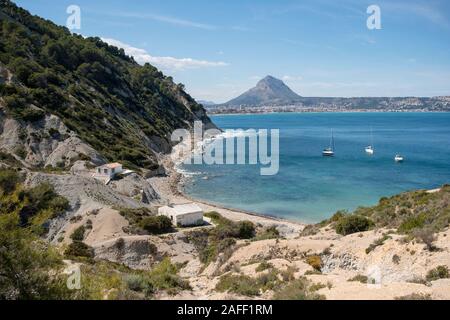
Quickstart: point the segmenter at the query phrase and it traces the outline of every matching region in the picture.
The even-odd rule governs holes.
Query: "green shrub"
[[[320,270],[313,269],[315,270],[308,270],[304,273],[305,277],[307,275],[318,275],[322,274]]]
[[[9,194],[15,190],[16,186],[20,181],[20,178],[16,171],[7,169],[5,170],[0,170],[0,190],[2,193]]]
[[[17,214],[13,213],[0,214],[0,300],[46,300],[73,299],[73,292],[67,289],[65,277],[61,276],[61,272],[64,266],[61,256],[45,241],[39,238],[28,228],[23,228],[19,226],[19,218]]]
[[[120,207],[119,212],[129,223],[128,231],[132,233],[143,233],[142,224],[143,219],[150,216],[154,216],[154,213],[149,209],[144,207],[142,208],[121,208]]]
[[[306,263],[313,267],[315,270],[320,271],[323,265],[322,266],[322,261],[320,256],[318,255],[314,255],[306,257]]]
[[[329,223],[337,222],[348,215],[348,212],[346,211],[340,210],[342,211],[338,211],[326,222]]]
[[[392,256],[392,261],[393,263],[398,265],[400,263],[401,259],[399,255],[395,254]]]
[[[165,216],[150,216],[142,219],[140,223],[140,227],[146,231],[151,234],[161,234],[171,232],[173,229],[171,219]]]
[[[142,275],[134,274],[130,274],[125,277],[125,282],[129,290],[141,292],[147,287],[147,283],[145,279]]]
[[[426,276],[427,281],[434,281],[436,280],[450,278],[449,271],[448,267],[444,265],[441,265],[429,271]]]
[[[289,283],[285,286],[275,291],[273,298],[275,300],[325,300],[325,297],[316,293],[311,289],[311,285],[310,281],[303,277],[293,281]]]
[[[43,183],[41,184],[22,192],[19,196],[22,201],[28,198],[28,204],[22,209],[21,216],[23,223],[28,223],[28,219],[33,216],[35,216],[38,212],[46,210],[48,214],[49,219],[58,217],[70,208],[69,201],[65,198],[57,194],[54,189],[53,186],[47,183]]]
[[[237,238],[244,239],[250,239],[254,237],[255,235],[255,227],[253,223],[249,221],[241,221],[237,223]]]
[[[232,237],[242,239],[249,239],[254,237],[256,229],[254,224],[249,221],[244,221],[234,222],[224,217],[216,212],[214,211],[205,213],[204,216],[210,218],[215,225],[217,226],[216,231],[218,238]]]
[[[434,251],[436,248],[433,243],[436,239],[436,237],[432,229],[428,228],[424,227],[426,228],[418,229],[414,230],[413,233],[414,237],[419,240],[426,245],[426,248],[430,251]]]
[[[257,280],[248,276],[242,275],[237,275],[227,274],[222,276],[216,286],[216,290],[222,292],[229,291],[238,294],[246,296],[256,296],[260,295],[260,291],[261,289],[257,282]]]
[[[86,244],[80,241],[73,241],[67,248],[64,253],[66,257],[80,257],[93,258],[94,256],[94,252],[93,248],[92,248]]]
[[[273,268],[273,265],[270,263],[266,261],[264,261],[260,263],[255,269],[256,272],[261,272],[265,270]]]
[[[360,282],[365,284],[368,283],[368,277],[363,275],[356,275],[356,276],[347,280],[347,281],[351,282],[355,281]]]
[[[348,215],[341,218],[337,221],[335,225],[335,229],[337,233],[345,236],[353,233],[367,231],[374,224],[367,217],[356,215]]]
[[[426,219],[426,214],[422,213],[417,216],[408,217],[405,221],[404,220],[400,226],[399,225],[398,231],[402,233],[407,233],[415,229],[418,229],[424,227]]]
[[[391,239],[391,237],[387,235],[382,235],[384,236],[376,240],[365,250],[366,254],[368,254],[376,248],[376,247],[381,246],[383,245],[386,240]]]
[[[413,293],[413,294],[397,297],[395,297],[395,300],[432,300],[432,298],[430,294],[417,293]]]
[[[264,229],[260,232],[258,232],[256,236],[253,240],[256,241],[271,239],[276,239],[280,238],[280,234],[276,226],[271,226]]]
[[[147,286],[148,290],[151,288],[159,290],[167,290],[170,294],[174,294],[180,290],[187,290],[191,289],[189,282],[184,280],[177,275],[179,269],[177,265],[172,264],[169,258],[165,258],[148,273],[148,277],[147,282],[149,283]]]
[[[83,225],[74,230],[75,231],[71,234],[70,238],[74,241],[83,241],[84,239],[85,232],[86,230],[84,226]]]

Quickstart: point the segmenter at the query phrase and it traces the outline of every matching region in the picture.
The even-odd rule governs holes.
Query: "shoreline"
[[[321,111],[315,110],[317,111],[276,111],[270,112],[272,111],[250,112],[238,112],[234,113],[230,112],[218,113],[211,113],[207,111],[207,116],[227,116],[250,115],[260,115],[283,114],[298,114],[315,113],[319,114],[328,113],[343,113],[341,114],[350,113],[372,113],[376,114],[383,113],[391,113],[389,114],[400,113],[404,114],[413,113],[422,113],[420,114],[429,113],[450,113],[450,111],[430,111],[432,110],[424,111],[415,110],[409,111],[396,111],[382,110],[378,111],[372,110],[363,110],[359,111],[355,110],[341,111],[335,111],[327,110]]]
[[[166,176],[162,177],[153,177],[148,180],[164,201],[176,204],[195,202],[206,212],[216,211],[226,218],[236,222],[247,220],[260,225],[267,227],[275,225],[283,236],[287,238],[295,238],[309,224],[253,212],[239,209],[230,208],[192,197],[186,194],[181,190],[181,186],[187,182],[187,178],[182,174],[176,170],[176,162],[181,162],[184,156],[177,156],[175,161],[172,157],[179,151],[176,145],[171,154],[163,156],[162,163],[166,171]]]

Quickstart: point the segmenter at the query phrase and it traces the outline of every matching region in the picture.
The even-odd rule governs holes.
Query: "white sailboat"
[[[330,157],[334,156],[334,143],[333,130],[331,130],[331,138],[329,147],[323,150],[322,155],[325,156]]]
[[[373,155],[374,154],[373,139],[373,131],[371,127],[371,144],[365,148],[365,152],[369,155]]]

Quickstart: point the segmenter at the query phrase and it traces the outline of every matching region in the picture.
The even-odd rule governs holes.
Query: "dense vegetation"
[[[154,148],[161,138],[167,142],[169,133],[176,128],[185,128],[195,119],[199,118],[205,122],[210,122],[201,106],[183,91],[183,84],[174,84],[171,77],[166,77],[154,67],[148,64],[140,66],[130,57],[126,56],[123,50],[109,45],[98,38],[84,38],[80,35],[71,34],[68,29],[56,25],[49,21],[31,15],[8,0],[0,0],[0,103],[6,107],[5,111],[8,115],[25,122],[33,122],[41,119],[49,113],[59,116],[68,127],[110,160],[118,160],[133,167],[153,168],[156,164],[154,155],[150,148]],[[11,72],[13,76],[12,81],[7,81]]]
[[[26,189],[21,184],[21,177],[17,172],[10,170],[0,170],[0,215],[16,215],[20,226],[32,228],[34,232],[41,234],[46,233],[47,223],[50,219],[55,218],[64,213],[70,207],[67,199],[56,194],[52,186],[44,183],[34,187]]]
[[[51,275],[50,270],[60,270],[63,266],[62,260],[58,253],[38,236],[46,231],[43,225],[47,220],[64,212],[68,205],[67,200],[57,195],[49,185],[40,185],[30,189],[23,188],[20,177],[16,172],[8,170],[0,170],[0,299],[56,299],[69,298],[70,294],[65,286],[65,279],[57,274]]]
[[[304,230],[303,235],[308,235],[317,232],[318,228],[331,224],[339,234],[346,235],[358,232],[366,231],[372,228],[379,228],[396,229],[399,233],[418,238],[427,244],[428,248],[432,250],[433,234],[441,231],[448,227],[450,223],[450,186],[445,185],[437,192],[417,191],[407,192],[387,198],[381,198],[377,206],[369,207],[363,207],[356,209],[351,215],[345,212],[339,211],[329,219],[318,224],[309,226]],[[386,236],[377,242],[381,243],[387,239]],[[378,245],[375,242],[373,246]]]
[[[152,234],[156,235],[161,234],[172,232],[174,230],[171,219],[165,216],[157,216],[155,210],[143,207],[144,208],[129,209],[131,208],[122,208],[118,211],[124,218],[128,220],[129,224],[127,231],[134,234]]]

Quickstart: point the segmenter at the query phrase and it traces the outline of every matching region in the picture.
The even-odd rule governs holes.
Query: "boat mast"
[[[371,126],[371,145],[372,149],[374,149],[373,138],[373,129]]]
[[[330,146],[331,150],[335,151],[333,150],[335,149],[334,147],[334,142],[333,129],[331,129],[331,137]]]

